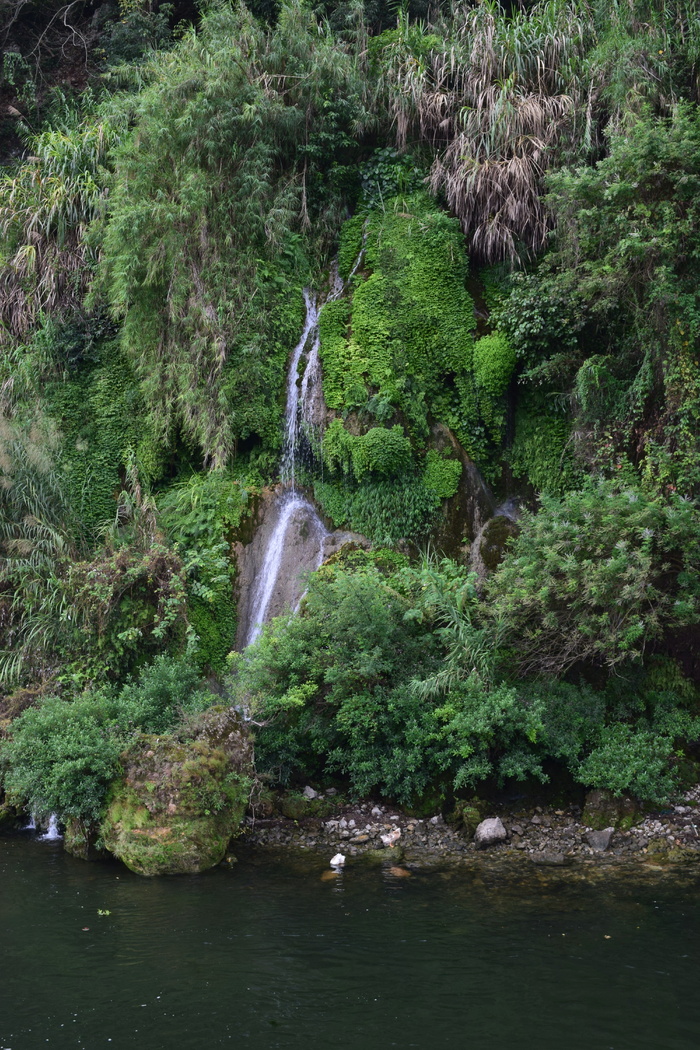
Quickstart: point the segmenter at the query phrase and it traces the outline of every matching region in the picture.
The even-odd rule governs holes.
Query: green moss
[[[358,482],[367,474],[372,473],[384,476],[396,475],[410,468],[412,455],[411,445],[401,426],[396,425],[391,428],[373,427],[363,435],[353,435],[346,430],[340,420],[334,420],[324,434],[323,443],[323,456],[326,466],[331,470],[341,469],[345,475],[352,474]]]
[[[337,304],[330,304],[322,310],[321,351],[324,367],[324,392],[328,406],[339,409],[362,403],[375,394],[401,411],[414,434],[425,437],[427,404],[437,397],[450,400],[450,376],[470,370],[474,326],[473,303],[465,288],[467,266],[460,226],[421,193],[408,198],[396,198],[368,215],[365,254],[365,277],[353,293],[351,316]]]
[[[425,468],[423,476],[423,483],[426,489],[435,493],[436,498],[440,500],[448,499],[455,495],[458,489],[463,470],[462,465],[458,460],[446,458],[434,449],[429,449],[425,458]]]
[[[358,213],[343,224],[339,238],[338,255],[338,273],[344,281],[348,279],[362,247],[363,233],[365,222],[365,213]]]
[[[181,743],[166,735],[141,737],[122,757],[126,776],[113,786],[100,832],[105,846],[132,870],[143,875],[171,874],[200,872],[220,862],[232,835],[236,832],[246,807],[250,781],[232,762],[229,754],[204,739]]]
[[[419,540],[429,529],[436,518],[442,499],[434,490],[427,488],[421,475],[416,473],[402,478],[393,478],[380,481],[365,479],[358,485],[333,481],[316,482],[314,486],[315,498],[336,528],[345,527],[361,533],[376,543],[392,545],[402,540]]]
[[[136,449],[144,455],[139,465],[142,481],[156,480],[163,468],[163,450],[146,422],[145,411],[134,374],[117,344],[103,341],[97,348],[94,360],[84,362],[64,380],[48,384],[44,392],[47,409],[58,425],[64,438],[60,464],[70,488],[72,499],[88,532],[97,532],[101,526],[114,520],[118,495],[123,486],[123,470],[129,454]]]
[[[571,418],[565,413],[556,411],[551,400],[543,390],[524,390],[520,396],[515,416],[515,434],[512,446],[507,455],[513,473],[518,477],[527,478],[536,490],[553,494],[560,494],[576,487],[581,480],[581,475],[574,463],[573,449],[570,444],[571,432]]]
[[[495,332],[478,339],[474,345],[473,361],[474,377],[481,415],[488,429],[490,437],[495,444],[500,445],[504,436],[506,417],[506,403],[505,396],[516,365],[515,351],[506,336],[499,332]]]

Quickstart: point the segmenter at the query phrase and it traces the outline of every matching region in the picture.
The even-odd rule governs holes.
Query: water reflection
[[[660,883],[610,878],[584,883],[569,872],[458,871],[401,876],[385,870],[346,869],[325,881],[322,860],[276,863],[270,858],[244,858],[231,870],[218,870],[205,877],[143,880],[114,864],[87,865],[69,857],[51,843],[0,839],[0,904],[4,967],[1,1047],[23,1050],[45,1047],[134,1047],[194,1050],[231,1045],[259,1048],[308,1048],[320,1045],[362,1050],[384,1047],[464,1047],[473,1050],[589,1050],[593,1048],[695,1050],[700,1023],[694,967],[699,915],[697,881]]]

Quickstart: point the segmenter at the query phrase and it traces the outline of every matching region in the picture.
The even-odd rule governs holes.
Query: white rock
[[[499,817],[492,817],[484,820],[477,826],[474,839],[477,848],[482,848],[507,840],[507,833],[505,827]]]
[[[371,811],[371,815],[375,817],[378,817],[382,815],[382,811],[380,807],[376,806],[374,807],[373,807]]]
[[[303,794],[305,798],[309,799],[313,799],[317,797],[318,793],[311,787],[308,784],[303,790]]]
[[[354,827],[356,826],[356,822],[354,819],[350,819],[348,822],[348,827]]]
[[[331,867],[340,867],[344,866],[346,859],[345,855],[338,853],[331,859],[330,863]]]

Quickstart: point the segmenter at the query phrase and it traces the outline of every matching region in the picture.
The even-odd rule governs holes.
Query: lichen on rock
[[[199,873],[222,861],[231,837],[237,832],[247,804],[252,766],[252,745],[244,720],[234,709],[216,705],[188,727],[187,735],[141,735],[121,757],[124,774],[112,787],[101,829],[101,837],[106,847],[132,870],[143,875]]]

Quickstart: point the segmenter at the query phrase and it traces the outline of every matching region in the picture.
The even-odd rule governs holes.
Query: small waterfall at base
[[[54,841],[62,839],[62,836],[59,831],[58,824],[58,819],[56,814],[51,814],[49,820],[47,832],[39,837],[41,841]]]
[[[19,830],[26,831],[36,831],[36,823],[34,815],[32,814],[27,824],[26,824]]]

